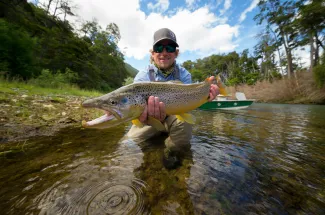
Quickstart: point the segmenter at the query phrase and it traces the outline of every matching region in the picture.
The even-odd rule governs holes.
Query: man
[[[176,59],[179,53],[178,45],[175,34],[169,28],[164,28],[157,30],[154,34],[154,40],[153,47],[150,51],[151,55],[150,60],[150,64],[146,71],[142,71],[137,74],[133,82],[150,81],[169,81],[174,80],[183,82],[185,84],[192,84],[191,75],[187,70],[176,63]],[[161,121],[165,126],[166,132],[169,136],[165,141],[166,148],[164,152],[164,163],[166,168],[175,168],[180,162],[180,158],[183,150],[191,148],[189,143],[192,135],[192,126],[185,122],[181,122],[174,116],[166,116],[165,107],[163,102],[160,102],[158,97],[150,96],[148,100],[147,106],[139,119],[144,125],[149,115]],[[144,141],[161,133],[153,127],[148,125],[140,128],[133,125],[127,135],[129,137],[137,141]],[[215,85],[211,85],[209,100],[213,100],[216,96],[218,92],[218,87]]]

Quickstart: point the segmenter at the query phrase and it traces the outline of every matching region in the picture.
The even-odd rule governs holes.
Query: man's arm
[[[139,71],[135,77],[134,79],[134,83],[148,81],[150,81],[148,74],[148,72],[146,71]]]
[[[192,82],[191,73],[188,72],[185,68],[181,67],[179,67],[180,77],[181,81],[185,84],[191,84]]]

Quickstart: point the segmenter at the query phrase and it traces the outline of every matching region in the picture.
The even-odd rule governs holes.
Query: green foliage
[[[203,81],[207,77],[220,74],[223,77],[225,77],[225,84],[229,85],[248,84],[254,84],[262,77],[258,71],[258,66],[255,58],[249,56],[249,52],[247,48],[240,54],[232,52],[226,55],[212,55],[203,59],[199,59],[195,62],[189,61],[184,61],[183,66],[191,73],[193,82],[199,81]]]
[[[124,86],[131,84],[134,82],[134,78],[129,76],[130,77],[128,77],[124,80],[123,85]]]
[[[72,71],[68,68],[67,68],[63,74],[59,70],[58,72],[54,74],[50,71],[46,69],[41,71],[41,75],[40,75],[36,78],[34,78],[29,80],[29,84],[30,84],[41,87],[58,88],[64,88],[68,86],[71,86],[73,82],[74,82],[78,79],[78,75]]]
[[[224,84],[231,86],[233,86],[241,84],[241,82],[239,78],[235,77],[233,78],[228,79],[226,83]]]
[[[37,71],[34,65],[33,51],[37,40],[31,38],[26,31],[13,24],[9,23],[5,19],[0,19],[0,54],[0,72],[9,77],[10,78],[21,78],[26,80],[37,74]]]
[[[122,86],[124,79],[129,75],[125,65],[123,55],[118,49],[117,44],[121,38],[118,26],[114,23],[108,23],[106,28],[103,30],[96,20],[84,23],[80,29],[81,35],[75,33],[79,29],[74,29],[65,18],[66,15],[75,15],[69,1],[64,1],[58,10],[64,14],[63,20],[55,14],[51,14],[47,9],[46,5],[42,8],[26,1],[18,1],[4,0],[0,2],[0,14],[3,19],[0,19],[0,73],[8,76],[28,80],[32,79],[42,85],[60,86],[60,84],[65,84],[67,80],[71,81],[76,84],[81,88],[94,89],[106,92],[118,87]],[[76,77],[72,80],[68,77],[70,73],[65,70],[69,68]],[[53,78],[51,83],[47,82],[41,83],[44,78]],[[134,73],[130,65],[128,69]],[[45,72],[44,71],[59,71],[57,72]],[[58,72],[65,71],[64,73]]]
[[[325,64],[321,64],[323,65],[318,65],[314,67],[312,71],[313,71],[315,81],[316,81],[318,87],[321,88],[324,86],[325,82]]]
[[[139,71],[130,65],[131,64],[125,63],[125,67],[128,73],[128,75],[132,76],[130,77],[135,77],[136,75]]]

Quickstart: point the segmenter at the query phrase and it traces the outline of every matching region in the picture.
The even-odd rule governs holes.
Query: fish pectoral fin
[[[159,131],[165,131],[165,127],[160,121],[153,117],[150,117],[149,115],[148,120],[148,124],[152,126]]]
[[[134,119],[133,121],[132,119],[132,123],[136,126],[142,128],[144,126],[142,122],[138,119]]]
[[[182,114],[176,115],[176,118],[181,121],[184,122],[184,121],[190,124],[195,124],[196,119],[195,118],[192,114],[184,113]]]
[[[86,121],[87,120],[82,120],[82,126],[84,127],[88,127],[88,125]]]

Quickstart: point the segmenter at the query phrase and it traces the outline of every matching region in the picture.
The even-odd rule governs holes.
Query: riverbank
[[[295,77],[291,78],[292,79],[283,78],[279,80],[275,80],[271,83],[267,81],[262,81],[258,82],[254,85],[242,85],[228,88],[233,97],[236,91],[245,93],[246,97],[249,99],[256,99],[257,102],[270,103],[302,104],[325,104],[325,86],[318,88],[313,76],[312,72],[297,72]]]
[[[26,139],[33,136],[50,136],[59,130],[66,127],[81,127],[81,120],[94,118],[99,116],[103,113],[98,110],[88,110],[86,111],[80,107],[81,102],[88,98],[102,95],[98,92],[94,91],[86,91],[73,87],[67,87],[59,89],[51,89],[38,87],[17,82],[7,82],[1,81],[0,94],[0,104],[1,108],[0,113],[0,143],[5,143],[11,141],[17,141]]]
[[[50,136],[61,129],[68,127],[81,127],[81,121],[84,119],[89,120],[100,116],[104,113],[100,110],[90,109],[85,110],[79,106],[85,100],[89,98],[98,96],[103,94],[95,91],[86,91],[73,87],[68,86],[58,89],[43,88],[28,84],[24,84],[20,82],[11,82],[1,81],[0,92],[0,143],[5,143],[11,141],[19,141],[27,139],[30,137],[41,136]],[[321,89],[317,88],[310,73],[304,73],[298,74],[297,79],[288,80],[288,79],[277,80],[272,83],[266,82],[260,82],[253,86],[238,86],[229,88],[229,90],[234,96],[236,91],[245,92],[247,99],[255,99],[259,102],[274,103],[307,104],[325,104],[325,87]]]

